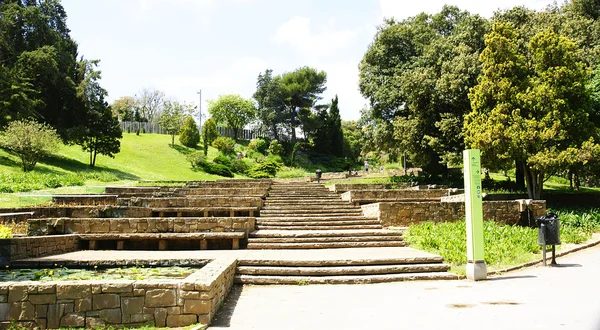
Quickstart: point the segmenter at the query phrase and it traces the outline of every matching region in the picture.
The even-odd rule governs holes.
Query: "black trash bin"
[[[320,183],[320,180],[322,175],[322,171],[319,169],[317,169],[316,172],[316,178],[318,183]]]
[[[543,252],[543,261],[545,267],[546,265],[546,246],[551,244],[552,248],[552,260],[551,265],[557,265],[556,261],[555,252],[555,245],[560,245],[560,220],[557,215],[553,213],[546,214],[547,215],[537,219],[538,227],[539,225],[538,234],[538,243],[543,246],[542,254]]]
[[[548,245],[560,245],[560,220],[557,215],[553,213],[546,214],[547,215],[537,219],[538,225],[538,243]]]

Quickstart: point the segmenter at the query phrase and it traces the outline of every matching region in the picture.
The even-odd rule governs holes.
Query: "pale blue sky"
[[[206,114],[208,99],[216,99],[219,95],[233,93],[248,98],[254,93],[258,74],[268,68],[279,74],[307,65],[327,72],[328,80],[323,102],[327,102],[338,93],[342,119],[359,119],[359,111],[367,102],[358,92],[358,64],[367,49],[384,17],[406,18],[423,11],[431,13],[439,12],[444,3],[457,5],[462,9],[488,17],[497,9],[521,5],[540,10],[552,0],[447,0],[406,1],[402,0],[304,0],[289,1],[278,0],[63,0],[72,37],[79,43],[79,53],[89,59],[101,59],[100,68],[103,74],[102,85],[109,92],[109,102],[123,96],[133,96],[143,88],[153,88],[164,91],[169,98],[199,104],[198,90],[202,90],[202,110]]]

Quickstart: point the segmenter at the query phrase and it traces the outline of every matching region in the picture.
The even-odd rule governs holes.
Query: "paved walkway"
[[[130,250],[110,251],[107,255],[107,251],[95,250],[86,250],[45,257],[28,259],[28,261],[40,261],[47,260],[68,262],[85,260],[89,261],[108,260],[148,260],[171,259],[213,259],[219,257],[235,257],[241,260],[311,260],[315,261],[332,260],[353,260],[399,258],[420,258],[435,257],[436,255],[407,247],[376,247],[372,248],[354,248],[299,250],[213,250],[173,251],[134,251]]]
[[[557,259],[561,267],[552,268],[534,267],[481,282],[459,281],[412,282],[365,285],[256,286],[235,286],[210,329],[240,330],[245,329],[362,329],[495,329],[543,329],[600,330],[600,245]]]

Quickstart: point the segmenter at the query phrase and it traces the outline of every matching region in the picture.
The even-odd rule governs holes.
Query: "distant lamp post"
[[[199,123],[198,125],[200,133],[202,130],[202,92],[200,88],[199,92],[196,93],[199,94],[200,103],[199,104]]]

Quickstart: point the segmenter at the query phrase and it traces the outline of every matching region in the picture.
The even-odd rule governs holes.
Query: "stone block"
[[[190,325],[197,323],[198,319],[196,315],[169,315],[167,318],[167,322],[166,326],[169,327],[182,327]]]
[[[8,302],[11,303],[16,302],[23,301],[27,300],[28,296],[28,287],[23,285],[16,285],[12,287],[11,287],[8,294]]]
[[[165,327],[167,323],[167,312],[166,308],[156,308],[153,314],[154,314],[154,318],[156,327]]]
[[[109,282],[107,283],[102,285],[101,287],[102,293],[120,293],[133,292],[133,287],[132,283],[127,283]]]
[[[37,305],[35,306],[36,312],[35,310],[36,318],[45,318],[47,317],[48,305]]]
[[[123,314],[138,314],[142,313],[144,305],[144,298],[142,297],[132,297],[130,298],[121,298],[121,305]]]
[[[52,304],[56,302],[56,295],[54,294],[36,294],[32,295],[29,295],[29,300],[32,304],[36,305],[45,304]]]
[[[75,312],[84,312],[88,311],[92,309],[92,299],[90,298],[86,298],[82,299],[79,299],[75,300],[74,309]]]
[[[180,296],[181,294],[181,298],[186,299],[199,299],[200,297],[200,293],[196,291],[181,291]]]
[[[115,294],[100,294],[98,295],[94,295],[93,298],[92,309],[96,310],[103,309],[107,309],[120,307],[120,299],[119,295]]]
[[[10,309],[8,313],[8,319],[12,320],[21,321],[31,321],[35,320],[35,306],[29,302],[15,302],[11,304]]]
[[[56,285],[55,284],[51,284],[41,283],[38,286],[38,293],[41,294],[50,294],[55,293],[56,289]]]
[[[145,295],[146,303],[145,303],[147,307],[167,307],[176,305],[176,291],[173,289],[152,289],[146,291],[146,297]]]
[[[85,327],[88,328],[94,329],[101,328],[105,328],[106,324],[103,320],[97,317],[86,317],[86,323]]]
[[[181,314],[181,307],[177,306],[173,306],[171,307],[167,307],[167,314],[170,315],[177,315]]]
[[[211,301],[207,300],[197,300],[187,299],[186,301],[185,299],[183,313],[188,314],[188,313],[193,314],[207,314],[211,312],[212,305]]]
[[[56,291],[57,299],[77,299],[90,298],[92,295],[90,286],[88,285],[65,283],[63,284],[61,283],[56,285]]]
[[[98,316],[107,323],[110,324],[120,324],[122,321],[122,313],[120,308],[117,308],[113,309],[104,309],[100,311]]]
[[[60,324],[61,327],[66,327],[70,328],[74,327],[77,328],[84,327],[85,325],[85,317],[84,313],[70,313],[68,314],[67,314],[61,319]]]
[[[0,322],[7,321],[8,319],[8,313],[10,309],[11,305],[10,303],[0,303]]]
[[[154,320],[154,316],[151,314],[132,314],[130,318],[130,322],[135,323],[141,323]]]

